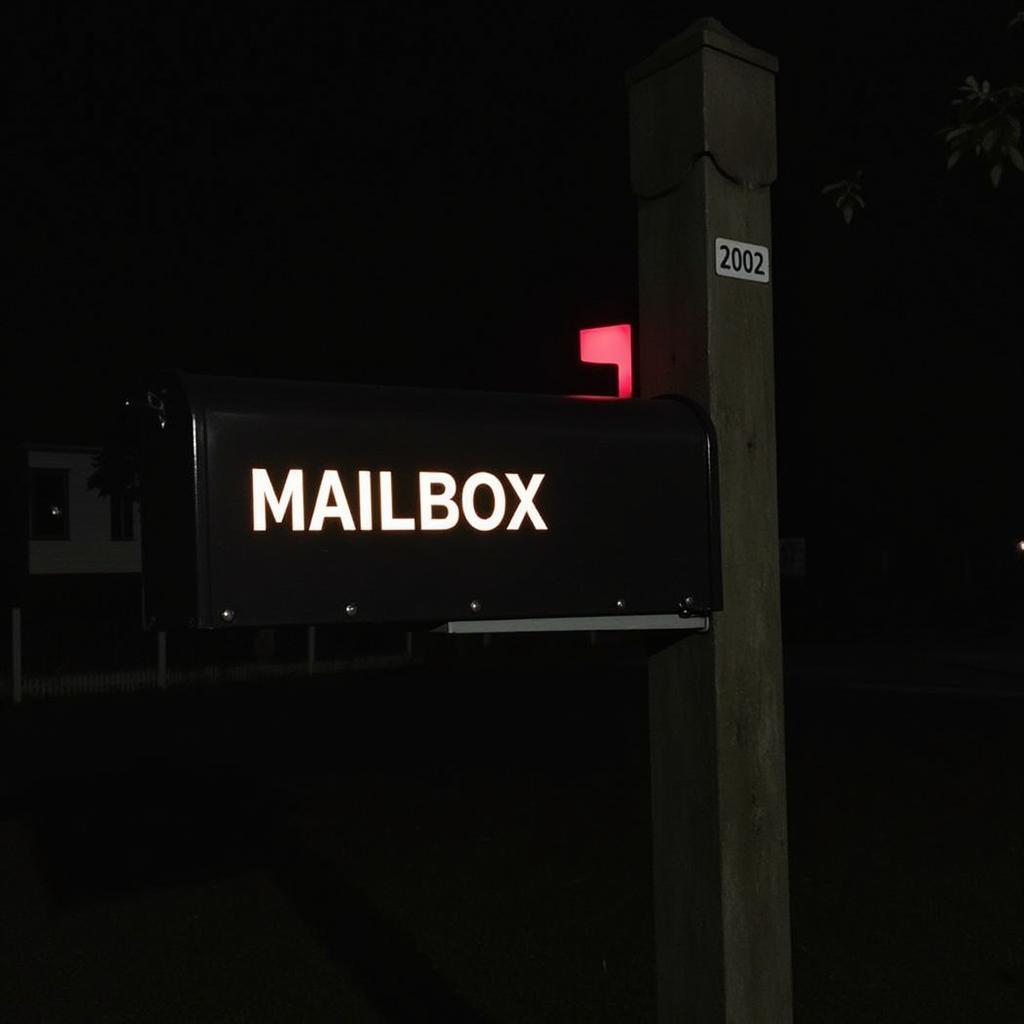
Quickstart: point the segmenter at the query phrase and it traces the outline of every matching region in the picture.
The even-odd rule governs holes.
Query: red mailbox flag
[[[580,330],[580,357],[582,362],[595,364],[616,365],[618,373],[617,384],[619,398],[628,398],[632,396],[632,363],[631,326],[627,324],[616,325]]]

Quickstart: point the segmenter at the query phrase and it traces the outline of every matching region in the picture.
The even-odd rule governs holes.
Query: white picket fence
[[[265,662],[253,661],[209,665],[183,670],[168,667],[166,674],[166,688],[194,685],[252,681],[313,675],[317,676],[402,667],[411,663],[411,654],[405,653],[381,654],[341,660],[315,661],[312,666],[306,661],[284,662]],[[26,674],[22,677],[20,699],[30,699],[131,692],[161,688],[156,668],[40,675]],[[10,685],[4,688],[10,693]]]
[[[305,660],[279,661],[253,656],[239,660],[215,662],[183,668],[167,665],[167,633],[156,632],[156,662],[154,666],[129,669],[36,673],[26,672],[22,657],[21,610],[13,607],[10,612],[11,646],[10,659],[5,671],[0,670],[0,699],[16,704],[26,699],[127,692],[192,685],[346,673],[402,667],[413,663],[412,633],[406,633],[404,650],[352,656],[344,659],[317,659],[317,628],[309,625],[306,630],[306,656]]]

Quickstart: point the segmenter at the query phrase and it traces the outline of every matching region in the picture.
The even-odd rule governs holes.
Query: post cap
[[[777,73],[779,69],[778,59],[771,54],[748,44],[726,28],[715,18],[705,17],[696,20],[684,31],[658,47],[652,55],[629,71],[627,77],[628,84],[632,84],[684,58],[702,47],[709,47],[773,73]]]

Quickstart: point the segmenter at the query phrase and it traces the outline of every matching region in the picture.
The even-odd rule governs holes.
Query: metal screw
[[[471,600],[469,605],[470,609],[474,614],[479,612],[481,609],[481,604],[479,601],[474,599],[475,600]]]
[[[626,606],[625,600],[619,598],[616,602],[616,608],[620,611],[624,610]]]
[[[228,608],[223,610],[220,614],[221,619],[226,623],[230,624],[234,620],[235,616],[234,610]]]
[[[687,596],[684,600],[683,605],[687,611],[692,612],[696,607],[696,603],[695,599],[691,596]]]
[[[352,617],[356,615],[358,611],[358,606],[354,603],[348,603],[345,607],[345,613],[348,617]]]

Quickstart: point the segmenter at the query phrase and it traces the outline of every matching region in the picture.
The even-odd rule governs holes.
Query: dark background
[[[637,319],[634,204],[629,187],[625,71],[704,12],[664,3],[605,5],[431,5],[428,10],[377,2],[286,9],[263,3],[186,12],[173,6],[75,7],[10,17],[7,64],[14,101],[4,148],[11,276],[5,376],[13,431],[29,441],[95,441],[142,370],[167,365],[203,372],[559,392],[608,387],[575,359],[578,328]],[[1019,259],[1024,177],[1010,167],[998,191],[974,163],[947,173],[941,136],[957,86],[968,73],[1002,84],[1019,79],[1024,29],[1006,30],[1013,6],[818,8],[805,13],[730,3],[712,13],[746,40],[778,56],[779,179],[772,196],[782,533],[808,537],[808,557],[839,623],[868,608],[889,624],[939,614],[932,600],[985,614],[1013,603],[1017,587],[1013,548],[1021,523]],[[863,168],[867,207],[847,226],[820,189]]]

